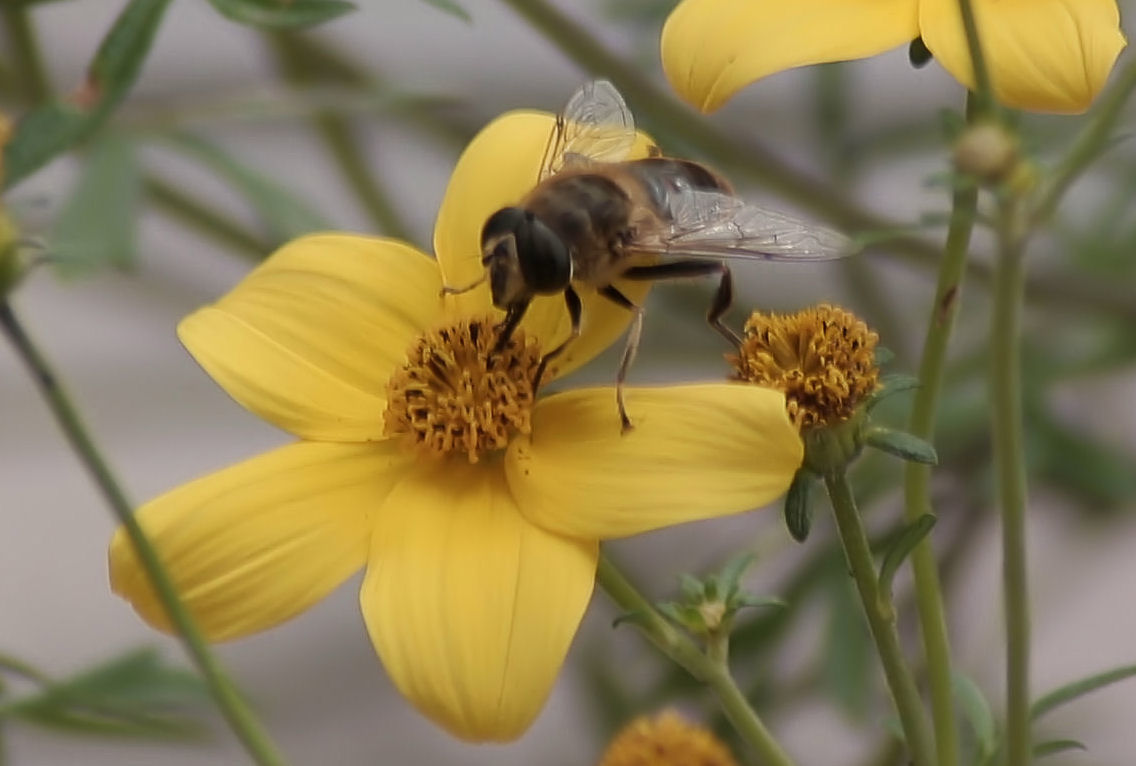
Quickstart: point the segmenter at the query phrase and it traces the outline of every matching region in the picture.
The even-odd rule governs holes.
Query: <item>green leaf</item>
[[[422,0],[426,3],[441,11],[468,23],[472,23],[474,18],[461,6],[453,0]]]
[[[1033,755],[1038,758],[1059,753],[1075,750],[1087,751],[1088,748],[1082,743],[1078,741],[1069,739],[1062,740],[1052,740],[1035,744],[1032,749]]]
[[[798,542],[804,542],[807,538],[811,529],[812,513],[809,496],[812,484],[812,477],[805,471],[798,471],[791,484],[786,496],[783,512],[786,526],[791,536]]]
[[[63,276],[77,276],[108,266],[123,268],[133,265],[136,255],[136,227],[140,194],[139,168],[133,146],[128,139],[115,135],[108,135],[94,145],[88,155],[82,173],[55,222],[49,242],[51,259]]]
[[[937,455],[933,447],[926,441],[910,434],[881,427],[874,427],[867,430],[863,436],[864,444],[905,460],[924,464],[935,465],[938,461]]]
[[[740,581],[745,572],[756,560],[756,556],[751,552],[744,552],[731,557],[722,568],[718,575],[718,580],[724,590],[723,597],[728,600],[736,595],[740,587]]]
[[[276,181],[261,173],[240,163],[219,147],[199,137],[186,133],[166,134],[171,145],[203,163],[226,181],[252,205],[274,239],[284,241],[306,233],[332,228],[325,218],[300,198]]]
[[[703,582],[694,576],[687,573],[683,573],[679,575],[679,588],[681,597],[683,602],[690,603],[700,602],[704,598],[705,592],[705,586]]]
[[[952,689],[963,714],[973,731],[979,750],[979,760],[984,761],[993,755],[998,746],[997,726],[989,703],[980,688],[967,676],[957,673],[952,673]]]
[[[164,665],[154,650],[146,649],[131,652],[70,679],[48,685],[39,693],[10,705],[5,709],[8,714],[39,725],[85,733],[121,736],[164,738],[193,736],[202,730],[198,724],[177,709],[203,703],[206,698],[205,686],[196,675],[184,670]]]
[[[879,575],[879,588],[885,593],[891,594],[894,577],[903,562],[920,542],[924,539],[934,526],[937,518],[931,514],[924,514],[900,530],[898,536],[888,549],[881,564]]]
[[[846,714],[860,718],[870,707],[867,703],[874,687],[870,681],[873,668],[871,642],[863,614],[845,573],[835,569],[828,584],[829,621],[823,645],[821,671],[824,686],[833,694]]]
[[[915,376],[897,373],[883,376],[880,381],[881,385],[880,389],[873,393],[867,403],[867,407],[869,411],[873,410],[878,404],[895,394],[919,388],[922,382]]]
[[[331,20],[356,9],[356,4],[342,0],[210,0],[213,6],[228,19],[239,23],[257,27],[281,29],[312,26]]]
[[[1044,695],[1035,701],[1031,707],[1031,718],[1037,719],[1060,706],[1096,690],[1131,677],[1136,676],[1136,665],[1127,665],[1085,678],[1062,686]]]
[[[87,80],[81,91],[70,98],[43,105],[26,114],[17,125],[11,140],[4,147],[4,188],[10,188],[58,155],[95,132],[120,102],[136,79],[170,0],[132,0],[119,15],[97,51],[88,70]]]

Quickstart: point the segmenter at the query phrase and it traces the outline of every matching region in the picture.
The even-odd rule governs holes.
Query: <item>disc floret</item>
[[[385,435],[400,438],[414,450],[437,457],[463,452],[471,463],[477,462],[483,454],[505,448],[515,434],[529,434],[535,394],[533,383],[542,356],[538,342],[518,328],[501,348],[497,349],[497,323],[488,317],[480,319],[467,319],[426,332],[411,346],[406,363],[391,376],[387,389],[388,403],[384,415]]]

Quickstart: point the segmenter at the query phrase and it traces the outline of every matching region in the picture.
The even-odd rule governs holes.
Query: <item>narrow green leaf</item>
[[[1127,665],[1085,678],[1062,686],[1044,695],[1035,701],[1031,707],[1031,718],[1037,719],[1060,706],[1096,690],[1131,677],[1136,676],[1136,665]]]
[[[879,367],[885,366],[895,359],[895,353],[890,349],[883,346],[876,346],[874,357],[875,364]]]
[[[473,23],[473,18],[463,7],[453,0],[422,0],[426,3],[441,11],[468,23]]]
[[[705,593],[705,587],[703,582],[694,576],[687,573],[682,573],[678,575],[680,595],[684,603],[695,603],[703,600]]]
[[[742,595],[734,600],[731,604],[734,608],[768,608],[785,609],[789,606],[785,600],[775,597],[760,597],[749,595]]]
[[[918,544],[922,541],[935,525],[936,517],[931,514],[924,514],[904,527],[886,553],[880,567],[879,585],[882,592],[891,593],[894,577],[902,563]]]
[[[870,678],[873,671],[872,645],[862,611],[852,591],[848,577],[841,570],[835,570],[828,584],[828,624],[823,644],[821,666],[822,682],[840,704],[843,711],[850,716],[861,718],[870,707],[867,703],[873,688]]]
[[[332,228],[324,217],[299,197],[271,178],[239,162],[219,147],[199,137],[186,133],[166,134],[171,145],[203,163],[230,184],[252,205],[274,239],[282,241],[307,233]]]
[[[786,495],[783,513],[786,526],[791,536],[798,542],[804,542],[807,538],[811,528],[812,514],[809,496],[812,484],[812,477],[804,471],[798,471],[794,478]]]
[[[1078,741],[1069,739],[1062,740],[1054,740],[1038,743],[1034,745],[1032,750],[1034,757],[1038,758],[1070,751],[1075,750],[1087,751],[1088,748],[1082,743]]]
[[[312,26],[331,20],[356,9],[356,4],[342,0],[210,0],[213,6],[223,15],[233,21],[255,27],[280,29]]]
[[[938,460],[937,455],[933,447],[927,442],[910,434],[881,427],[869,428],[864,434],[863,439],[866,445],[908,461],[932,465],[937,464]]]
[[[953,691],[963,714],[973,731],[979,750],[980,761],[984,761],[994,753],[998,746],[997,726],[989,703],[982,691],[969,677],[958,673],[952,673]]]
[[[196,675],[182,669],[166,666],[152,649],[131,652],[66,680],[49,684],[40,692],[5,706],[5,713],[39,725],[81,733],[152,738],[182,738],[200,733],[201,727],[182,711],[188,706],[202,703],[206,698],[205,686]]]
[[[26,114],[18,123],[11,139],[4,147],[4,188],[10,188],[55,157],[90,135],[99,128],[125,95],[136,79],[170,0],[132,0],[119,15],[97,51],[88,70],[87,81],[80,92],[69,98],[44,105]]]
[[[887,398],[899,393],[919,388],[922,384],[917,377],[899,373],[882,376],[880,381],[881,385],[880,389],[873,393],[867,403],[867,407],[870,411]]]
[[[107,266],[125,268],[133,265],[136,255],[136,228],[140,195],[139,169],[133,146],[128,139],[115,135],[109,135],[92,146],[81,175],[56,220],[49,241],[49,252],[61,275],[69,277],[83,275]]]
[[[740,581],[745,572],[756,560],[756,556],[751,552],[743,552],[730,558],[723,567],[718,575],[718,580],[724,592],[722,596],[727,600],[733,598],[737,593],[740,587]]]

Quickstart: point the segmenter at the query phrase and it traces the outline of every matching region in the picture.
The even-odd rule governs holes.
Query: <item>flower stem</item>
[[[1026,480],[1022,430],[1021,375],[1019,338],[1024,271],[1022,261],[1027,228],[1025,205],[1020,199],[1013,198],[1002,202],[998,230],[1000,252],[997,265],[991,335],[990,382],[994,455],[1002,522],[1004,608],[1006,621],[1007,685],[1006,766],[1026,766],[1031,758],[1029,661],[1030,657],[1030,626],[1025,522]]]
[[[958,188],[953,194],[951,218],[918,373],[920,385],[915,392],[908,428],[908,433],[925,440],[932,440],[950,338],[960,303],[960,294],[977,204],[977,187]],[[926,659],[936,745],[939,766],[953,766],[958,763],[958,735],[953,700],[950,645],[937,564],[930,539],[923,539],[911,553],[917,605]],[[932,511],[930,496],[931,466],[911,461],[905,464],[905,518],[909,523]],[[967,116],[974,117],[974,99],[968,97]]]
[[[880,588],[868,540],[861,522],[855,500],[843,471],[824,477],[845,554],[859,593],[903,730],[914,766],[931,766],[935,763],[933,742],[919,692],[902,652],[896,628],[896,613],[890,594]]]
[[[87,468],[105,499],[122,524],[135,547],[136,552],[172,623],[176,627],[187,652],[205,679],[221,711],[255,763],[265,766],[280,766],[285,762],[214,655],[179,597],[171,579],[161,563],[157,554],[134,517],[129,502],[84,426],[77,410],[60,384],[53,370],[27,334],[8,303],[0,301],[0,327],[7,336],[30,371],[35,382],[76,454]]]
[[[665,620],[648,600],[629,582],[612,561],[601,552],[597,570],[597,580],[611,599],[628,614],[635,615],[634,624],[660,651],[714,691],[724,712],[740,735],[748,742],[759,755],[763,766],[794,766],[794,762],[765,726],[733,679],[726,664],[724,650],[720,654],[720,661],[715,661],[697,647],[692,640]]]

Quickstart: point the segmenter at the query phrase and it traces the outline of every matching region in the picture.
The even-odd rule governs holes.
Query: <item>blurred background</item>
[[[177,319],[228,290],[265,253],[302,231],[330,228],[404,236],[425,249],[450,170],[467,138],[492,117],[513,107],[555,110],[590,73],[503,2],[459,0],[469,21],[423,0],[386,0],[303,32],[269,33],[232,23],[206,2],[173,2],[133,90],[99,135],[7,192],[3,203],[26,237],[43,241],[55,264],[33,270],[12,303],[76,399],[97,441],[135,502],[289,440],[235,404],[196,367],[173,335]],[[1136,150],[1123,143],[1074,188],[1051,229],[1032,243],[1025,337],[1036,692],[1136,659],[1136,376]],[[367,639],[357,606],[357,577],[319,606],[284,626],[218,649],[293,764],[592,764],[619,723],[668,704],[721,728],[713,701],[627,627],[611,630],[614,608],[598,593],[548,707],[519,743],[474,747],[453,740],[413,711],[391,687]],[[823,503],[805,545],[790,541],[778,509],[653,534],[612,545],[613,553],[658,600],[673,596],[677,572],[707,573],[747,543],[759,555],[745,582],[759,594],[782,596],[790,608],[746,616],[737,637],[735,669],[771,728],[803,763],[887,763],[889,708]],[[62,678],[146,645],[177,666],[185,662],[178,643],[147,628],[107,586],[105,552],[114,522],[11,348],[0,344],[0,651]],[[866,211],[912,226],[937,246],[949,203],[946,111],[959,112],[962,90],[934,62],[917,71],[899,50],[869,60],[781,73],[750,87],[707,121],[738,150],[753,141]],[[960,667],[999,707],[1003,674],[998,532],[991,494],[985,382],[989,271],[968,278],[940,422],[935,534],[951,602],[950,630]],[[895,355],[892,371],[914,372],[934,284],[934,250],[879,248],[844,264],[738,266],[737,322],[751,306],[788,310],[824,300],[841,303],[869,320]],[[66,733],[16,720],[3,722],[5,754],[13,765],[243,763],[243,752],[203,702],[184,711],[207,722],[208,737],[172,743]],[[720,376],[721,339],[702,324],[711,286],[692,282],[654,290],[634,383]],[[1080,739],[1089,749],[1051,760],[1078,766],[1120,766],[1136,762],[1136,682],[1107,688],[1044,719],[1042,735]],[[61,0],[28,5],[53,89],[72,92],[123,2]],[[557,7],[665,92],[656,47],[669,0],[561,0]],[[873,529],[893,529],[899,516],[901,464],[874,456],[861,462],[854,477]],[[759,171],[716,164],[749,199],[844,226],[824,203],[795,196]],[[1084,118],[1023,117],[1028,152],[1044,164],[1065,150]],[[649,111],[643,123],[671,154],[704,158],[708,149]],[[9,62],[11,35],[0,37],[0,108],[14,119],[27,107]],[[610,382],[617,360],[609,353],[566,382]],[[904,424],[910,396],[898,396],[881,417]],[[976,262],[985,263],[990,241],[980,229],[975,238]],[[1120,3],[1127,23],[1136,7]]]

